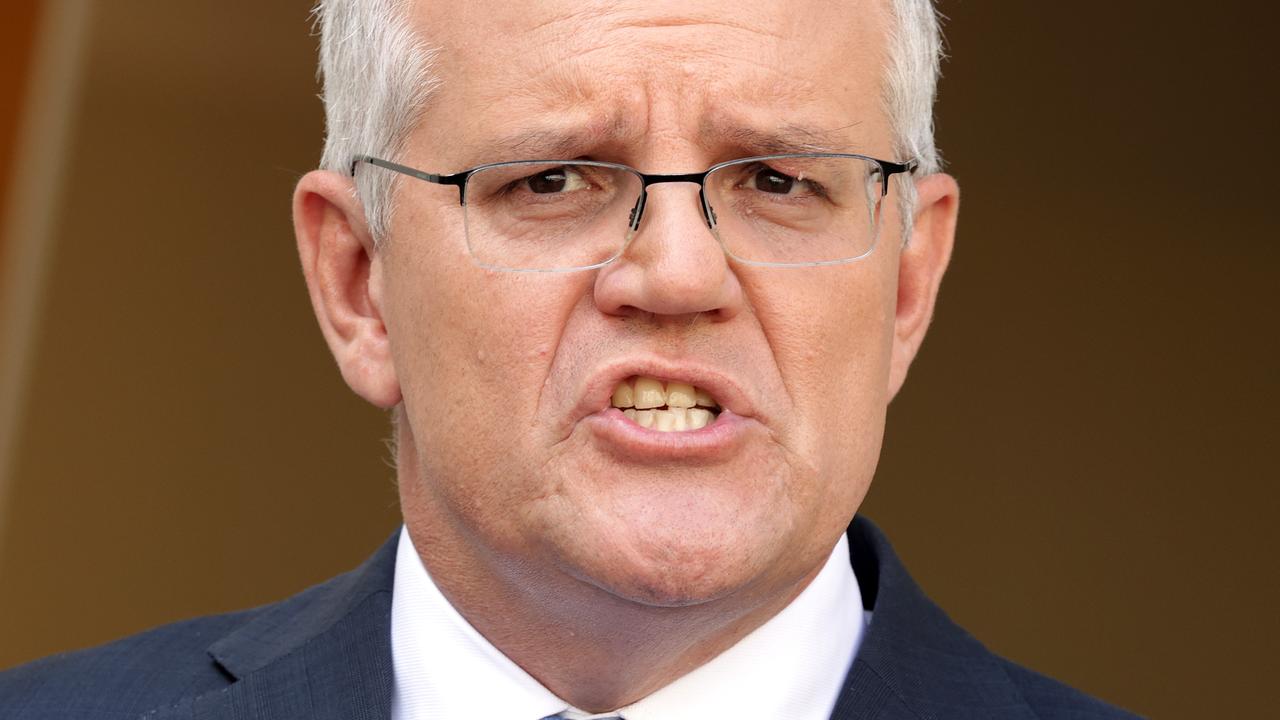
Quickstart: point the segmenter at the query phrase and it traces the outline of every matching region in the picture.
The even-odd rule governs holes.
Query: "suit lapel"
[[[307,717],[319,720],[390,720],[394,680],[390,642],[391,593],[380,593],[367,599],[364,605],[332,630],[308,644],[304,654],[313,708]]]
[[[856,659],[850,670],[831,716],[831,720],[920,720],[920,716],[908,709],[894,689],[877,674],[869,664]]]
[[[922,593],[900,562],[884,535],[867,520],[858,516],[848,530],[851,558],[863,597],[863,606],[872,610],[872,619],[834,708],[833,720],[875,718],[879,720],[997,718],[1034,720],[1035,715],[1008,676],[1001,661],[960,627]]]
[[[261,719],[300,720],[313,716],[313,708],[305,661],[300,654],[286,656],[243,678],[222,691],[206,694],[193,700],[190,717],[196,720],[257,720]]]
[[[389,720],[393,681],[390,644],[390,610],[398,532],[369,560],[357,569],[278,604],[255,611],[252,618],[234,632],[214,642],[208,650],[213,660],[233,681],[228,687],[191,698],[141,716],[152,720]]]

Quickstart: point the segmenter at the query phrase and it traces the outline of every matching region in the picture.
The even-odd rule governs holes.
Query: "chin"
[[[722,583],[713,584],[707,582],[705,578],[678,578],[670,576],[664,576],[643,580],[620,587],[604,588],[614,595],[632,603],[655,608],[688,608],[708,604],[731,596],[736,588]]]
[[[768,539],[778,537],[777,528],[766,527],[753,520],[769,522],[769,518],[746,518],[739,514],[704,514],[694,519],[681,512],[661,519],[662,514],[649,507],[649,512],[632,516],[627,521],[619,522],[616,517],[587,543],[581,540],[568,550],[575,575],[619,598],[651,607],[688,607],[718,601],[752,587],[768,572],[777,550]]]
[[[715,602],[733,596],[752,584],[756,574],[749,572],[734,572],[724,567],[705,569],[673,565],[648,565],[622,570],[615,568],[610,572],[586,578],[593,584],[612,595],[628,602],[655,608],[687,608]]]

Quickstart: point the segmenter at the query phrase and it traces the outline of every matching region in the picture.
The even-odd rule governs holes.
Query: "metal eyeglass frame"
[[[834,260],[796,263],[757,261],[740,258],[727,249],[716,233],[716,214],[705,196],[705,179],[712,173],[724,167],[752,162],[796,158],[845,158],[866,161],[879,167],[882,176],[881,197],[887,197],[890,178],[896,174],[912,174],[919,167],[918,160],[912,159],[902,163],[883,160],[861,154],[816,152],[812,153],[785,153],[744,157],[718,163],[700,173],[674,174],[647,174],[627,165],[603,161],[554,159],[550,160],[523,160],[486,163],[452,174],[434,174],[368,155],[355,155],[351,163],[350,176],[355,177],[359,163],[366,163],[435,184],[457,186],[459,193],[459,204],[465,208],[467,183],[472,174],[492,168],[525,165],[583,165],[610,168],[627,172],[639,178],[642,182],[641,193],[630,213],[627,235],[617,253],[603,261],[582,267],[541,269],[528,269],[493,266],[473,258],[481,266],[489,269],[513,272],[569,272],[596,269],[612,262],[623,254],[640,224],[647,201],[647,190],[650,185],[665,183],[693,183],[699,185],[699,201],[704,220],[727,256],[745,264],[770,267],[809,267],[850,263],[867,256],[874,250],[876,242],[862,255]]]

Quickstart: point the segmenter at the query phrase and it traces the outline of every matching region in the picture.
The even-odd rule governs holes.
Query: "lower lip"
[[[723,409],[710,424],[697,430],[665,432],[643,427],[625,417],[620,410],[611,407],[584,417],[585,424],[595,437],[608,451],[644,463],[652,463],[673,460],[711,460],[738,450],[746,440],[751,427],[759,424],[752,420]]]

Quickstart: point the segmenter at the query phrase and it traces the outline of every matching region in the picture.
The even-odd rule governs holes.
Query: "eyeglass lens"
[[[629,213],[643,191],[643,182],[637,174],[619,166],[551,163],[518,163],[490,166],[476,171],[467,179],[465,213],[467,241],[474,258],[483,266],[521,270],[548,270],[582,268],[605,263],[623,250]]]
[[[639,174],[622,166],[584,162],[516,162],[483,167],[467,178],[465,218],[468,247],[481,266],[517,270],[566,270],[601,265],[622,253],[628,241],[631,216],[645,188]],[[783,156],[734,162],[717,167],[705,178],[704,191],[714,216],[713,231],[729,255],[749,263],[795,265],[845,261],[865,256],[875,244],[883,182],[878,164],[858,157]]]

